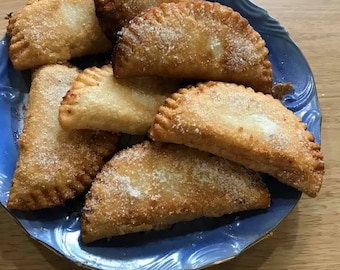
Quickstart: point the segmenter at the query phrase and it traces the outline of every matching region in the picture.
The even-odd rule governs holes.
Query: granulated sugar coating
[[[65,61],[75,57],[107,52],[111,50],[112,46],[110,42],[105,36],[100,27],[95,12],[95,8],[93,0],[72,1],[70,0],[41,0],[37,1],[32,1],[17,12],[13,14],[9,20],[9,24],[7,29],[10,36],[9,53],[10,58],[15,68],[19,70],[34,68],[47,64],[53,64]]]
[[[7,207],[14,209],[29,210],[45,208],[61,205],[68,199],[72,198],[84,191],[90,184],[97,171],[101,169],[105,158],[112,155],[116,148],[117,136],[107,132],[83,130],[71,131],[66,131],[61,128],[58,121],[58,111],[61,100],[78,74],[78,69],[60,65],[47,65],[35,71],[32,82],[24,128],[19,140],[19,156]]]
[[[134,18],[121,32],[113,62],[114,66],[115,76],[122,78],[124,77],[154,75],[174,78],[227,81],[245,85],[266,93],[271,93],[272,83],[272,75],[271,64],[268,58],[268,50],[263,39],[249,24],[247,20],[230,8],[217,3],[212,3],[208,1],[185,1],[177,3],[165,3],[149,10]]]
[[[234,212],[268,207],[270,202],[268,190],[262,182],[258,174],[219,157],[183,146],[176,145],[158,144],[146,142],[123,150],[104,166],[102,172],[98,174],[86,200],[82,221],[83,241],[88,242],[104,237],[152,229],[161,226],[169,225],[181,221],[192,220],[199,217],[208,216],[214,217]]]
[[[166,100],[165,105],[161,106],[150,131],[150,136],[153,140],[172,143],[182,144],[229,159],[251,169],[269,174],[275,177],[279,180],[304,192],[315,197],[321,186],[323,173],[323,157],[319,146],[314,141],[313,135],[309,132],[299,118],[270,95],[255,92],[250,88],[235,84],[219,82],[208,82],[199,84],[195,87],[181,89]]]
[[[137,0],[114,0],[116,1],[108,0],[95,0],[96,11],[97,17],[104,32],[108,38],[115,42],[116,40],[114,33],[118,32],[134,18],[144,11],[152,7],[154,7],[166,2],[178,2],[183,0],[149,0],[145,1]]]

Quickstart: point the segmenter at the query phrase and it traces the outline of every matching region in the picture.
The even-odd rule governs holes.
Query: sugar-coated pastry
[[[177,81],[154,77],[144,77],[124,79],[117,79],[113,76],[112,65],[107,65],[100,68],[95,67],[89,68],[81,72],[64,98],[59,109],[59,120],[62,127],[66,129],[87,129],[102,130],[120,132],[136,135],[146,134],[151,125],[154,116],[155,116],[160,105],[164,103],[165,99],[180,88],[180,83]]]
[[[78,57],[86,55],[107,52],[112,49],[112,44],[106,37],[101,29],[95,14],[95,8],[93,0],[84,0],[80,1],[74,0],[37,0],[31,1],[11,17],[7,29],[10,37],[9,50],[9,56],[15,68],[19,70],[34,68],[46,64],[52,64],[59,63],[74,57]]]
[[[122,31],[113,58],[115,76],[121,78],[145,75],[157,75],[166,77],[181,78],[197,80],[211,80],[233,82],[251,87],[257,91],[271,93],[273,82],[271,64],[268,57],[268,50],[265,45],[265,41],[261,37],[240,14],[225,6],[207,1],[183,1],[178,3],[164,3],[157,7],[149,9],[133,19]]]
[[[242,86],[220,82],[208,82],[194,87],[190,87],[172,95],[159,110],[150,132],[150,136],[153,140],[182,144],[218,155],[257,171],[268,173],[284,183],[296,188],[312,197],[316,196],[321,187],[324,170],[323,156],[320,150],[320,146],[314,142],[314,136],[306,129],[306,125],[296,116],[276,99],[269,95],[254,92],[251,88],[246,88]]]
[[[96,14],[100,24],[104,32],[109,39],[115,42],[116,40],[116,33],[121,30],[124,25],[125,25],[132,19],[143,11],[144,11],[151,7],[157,6],[165,2],[173,2],[184,1],[182,0],[146,0],[142,1],[130,0],[94,0],[95,5],[96,9]]]
[[[258,174],[239,165],[216,156],[180,145],[172,145],[145,142],[124,150],[117,154],[106,164],[96,178],[87,195],[81,218],[81,231],[83,241],[87,243],[103,238],[130,233],[162,228],[181,221],[187,221],[202,217],[218,217],[223,215],[241,211],[267,208],[270,204],[270,195]]]
[[[116,148],[117,136],[108,132],[80,131],[65,132],[58,124],[58,109],[61,100],[78,74],[78,69],[61,65],[47,65],[36,70],[33,76],[26,117],[24,121],[24,128],[19,140],[19,155],[7,206],[12,209],[31,210],[47,208],[63,204],[66,200],[74,197],[84,191],[90,184],[95,175],[101,168],[106,159],[112,156]]]

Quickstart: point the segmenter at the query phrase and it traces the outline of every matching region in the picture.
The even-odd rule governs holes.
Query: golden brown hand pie
[[[97,176],[87,196],[81,219],[82,239],[87,243],[102,238],[136,232],[162,228],[180,221],[187,221],[202,217],[217,217],[227,214],[246,210],[267,208],[270,203],[270,195],[258,174],[241,166],[216,156],[180,145],[159,144],[144,142],[129,149],[125,149],[113,157],[111,161],[104,165],[103,169]]]
[[[165,105],[160,108],[150,132],[151,138],[155,140],[183,144],[221,156],[255,170],[267,173],[275,177],[279,180],[304,192],[312,197],[316,196],[321,187],[324,170],[323,156],[320,150],[320,146],[315,143],[313,135],[306,130],[306,125],[302,123],[300,119],[273,97],[262,93],[255,93],[251,88],[220,82],[210,82],[181,90],[166,101]]]
[[[59,65],[51,65],[42,67],[36,71],[33,76],[26,117],[24,123],[24,128],[19,140],[19,155],[7,206],[12,209],[33,210],[61,205],[67,200],[83,192],[90,184],[92,179],[101,168],[106,158],[110,158],[114,152],[117,140],[117,136],[107,132],[80,131],[68,132],[63,130],[58,124],[58,109],[61,100],[78,74],[77,69]]]
[[[253,87],[257,91],[271,93],[272,83],[272,73],[271,64],[268,58],[268,50],[263,39],[249,24],[247,20],[230,8],[217,3],[206,1],[186,1],[177,3],[165,3],[151,9],[134,18],[123,30],[117,44],[116,53],[113,58],[115,77],[124,78],[132,76],[151,75],[198,80],[213,80],[231,82]]]
[[[172,80],[153,77],[145,77],[125,79],[116,79],[113,74],[111,65],[107,65],[97,69],[97,67],[89,68],[81,72],[64,98],[59,109],[59,120],[62,127],[66,129],[87,129],[102,130],[120,132],[137,135],[146,134],[159,107],[164,103],[165,99],[178,90],[180,86],[179,82]]]
[[[125,25],[132,19],[143,11],[144,11],[151,7],[157,6],[165,2],[177,2],[182,0],[146,0],[142,1],[130,0],[95,0],[96,14],[100,24],[104,32],[109,39],[115,42],[116,40],[116,33],[121,30],[124,25]]]
[[[41,0],[39,1],[31,1],[9,19],[9,24],[7,29],[10,36],[9,53],[10,58],[15,68],[20,70],[34,68],[46,64],[52,64],[65,61],[71,58],[86,55],[106,52],[112,49],[111,43],[105,36],[101,29],[95,14],[95,8],[92,0],[85,0],[81,1],[71,0]]]

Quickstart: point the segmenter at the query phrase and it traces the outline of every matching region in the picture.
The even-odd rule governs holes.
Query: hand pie
[[[125,25],[132,19],[143,11],[144,11],[151,7],[157,6],[165,2],[177,2],[182,0],[146,0],[142,1],[128,0],[94,0],[95,5],[96,9],[96,14],[100,24],[104,32],[109,39],[115,42],[116,34]]]
[[[181,90],[171,96],[159,110],[150,132],[150,137],[155,140],[182,144],[218,155],[243,165],[248,168],[270,174],[286,184],[296,188],[312,197],[316,196],[321,186],[324,169],[323,155],[320,151],[320,146],[315,143],[313,135],[306,130],[306,125],[302,123],[300,119],[273,97],[262,93],[255,93],[252,89],[237,85],[219,82],[210,82]]]
[[[19,70],[34,68],[46,64],[52,64],[64,61],[74,57],[78,57],[86,55],[106,52],[112,49],[111,43],[105,36],[101,29],[95,14],[95,7],[92,0],[72,1],[74,0],[40,0],[38,1],[31,1],[9,19],[9,24],[7,29],[10,36],[9,53],[10,58],[15,68]]]
[[[163,228],[180,221],[187,221],[202,217],[217,217],[236,212],[255,209],[263,209],[269,207],[270,201],[270,195],[258,174],[243,167],[216,156],[180,145],[164,145],[145,142],[129,149],[125,149],[116,155],[104,166],[102,171],[98,174],[86,198],[81,220],[82,240],[87,243],[107,237],[148,230]]]
[[[272,83],[273,85],[271,64],[268,58],[268,51],[262,38],[239,13],[235,12],[230,8],[217,3],[206,1],[185,1],[177,3],[164,3],[157,7],[152,8],[136,17],[122,30],[113,59],[115,77],[124,78],[132,76],[151,75],[198,80],[211,80],[233,82],[253,87],[256,91],[271,93]]]
[[[31,210],[46,208],[61,205],[67,200],[83,192],[90,184],[92,179],[101,168],[106,158],[111,158],[116,147],[117,136],[107,132],[78,131],[70,132],[62,130],[58,122],[58,108],[62,98],[78,74],[77,69],[59,65],[49,65],[36,70],[33,76],[26,117],[24,123],[24,128],[19,140],[19,155],[7,206],[12,209]]]
[[[87,129],[102,130],[120,132],[136,135],[146,134],[158,109],[171,94],[179,89],[180,84],[172,80],[163,79],[154,77],[134,78],[123,80],[116,79],[113,74],[111,65],[107,65],[100,68],[95,67],[86,69],[79,75],[66,95],[63,99],[59,111],[59,120],[62,127],[66,129]]]

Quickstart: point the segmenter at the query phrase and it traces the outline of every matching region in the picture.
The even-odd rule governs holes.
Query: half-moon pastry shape
[[[240,14],[225,6],[207,1],[185,1],[177,3],[165,3],[150,9],[135,18],[122,30],[113,59],[115,76],[121,78],[136,76],[157,75],[166,77],[181,78],[196,80],[211,80],[233,82],[251,87],[257,91],[271,93],[273,82],[271,64],[268,57],[268,50],[265,45],[265,41],[261,37]]]
[[[269,174],[286,184],[296,188],[312,197],[316,196],[321,187],[324,170],[323,156],[320,150],[320,146],[314,142],[314,136],[306,129],[306,125],[296,116],[276,99],[269,95],[254,92],[251,88],[247,88],[238,85],[219,82],[208,82],[194,87],[190,87],[172,95],[159,110],[150,132],[150,136],[153,140],[182,144],[218,155],[243,165],[251,169]]]
[[[66,200],[70,199],[83,192],[90,184],[95,175],[102,167],[106,159],[112,156],[116,147],[117,135],[107,132],[79,131],[65,132],[58,124],[58,109],[61,100],[78,74],[77,69],[60,65],[47,65],[34,71],[26,117],[24,121],[24,128],[19,140],[19,156],[7,205],[9,209],[33,210],[62,205]]]
[[[96,178],[86,198],[81,220],[81,231],[83,241],[87,243],[103,238],[130,233],[163,228],[181,221],[187,221],[202,217],[217,217],[236,212],[255,209],[264,209],[270,206],[270,195],[259,174],[219,157],[180,145],[157,144],[145,142],[124,150],[117,154],[106,164]]]
[[[84,0],[80,1],[70,0],[40,0],[38,1],[31,1],[9,19],[7,30],[10,37],[9,50],[9,56],[15,68],[19,70],[34,68],[46,64],[53,64],[66,61],[74,57],[107,52],[112,49],[112,44],[106,37],[101,29],[95,14],[95,8],[93,0]]]
[[[86,69],[79,75],[73,83],[71,88],[65,96],[59,109],[59,121],[62,127],[66,129],[83,129],[102,130],[126,133],[136,135],[146,134],[150,127],[159,107],[164,103],[165,99],[180,88],[180,83],[176,81],[172,80],[155,77],[143,77],[124,79],[118,79],[114,77],[111,65],[106,65],[100,68],[94,67]]]

